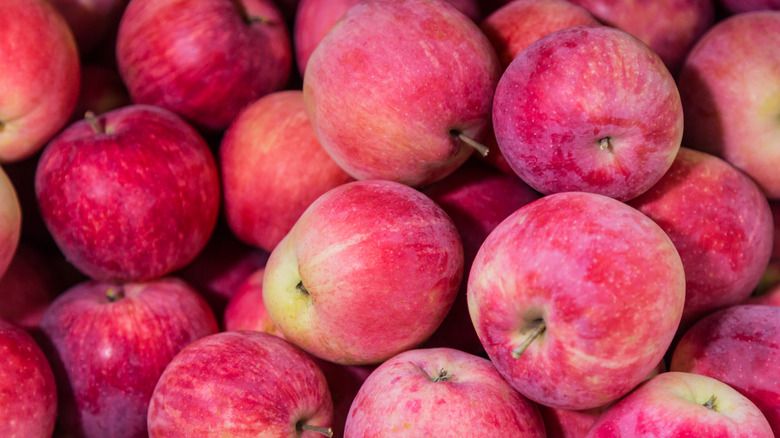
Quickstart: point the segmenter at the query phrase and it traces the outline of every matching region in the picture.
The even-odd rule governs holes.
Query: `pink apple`
[[[61,250],[72,264],[94,279],[104,281],[144,281],[160,277],[188,264],[204,247],[215,225],[219,207],[219,180],[214,158],[202,137],[182,119],[166,110],[147,105],[132,105],[109,112],[90,121],[84,120],[75,123],[52,140],[39,160],[35,183],[36,193],[43,219]]]
[[[6,272],[13,258],[19,242],[21,231],[21,207],[14,186],[2,168],[0,168],[0,278]]]
[[[238,438],[266,436],[271,437],[310,438],[321,436],[314,429],[328,429],[331,423],[332,403],[325,376],[307,355],[282,339],[262,332],[242,331],[221,333],[206,337],[192,344],[180,352],[165,370],[154,390],[148,413],[149,438],[220,436]]]
[[[304,75],[303,92],[315,132],[323,147],[340,166],[356,179],[386,179],[413,186],[423,186],[443,178],[462,164],[473,151],[470,139],[481,140],[488,128],[493,94],[500,74],[495,51],[474,22],[443,0],[367,0],[351,8],[331,30],[313,52]]]
[[[230,228],[241,240],[270,252],[289,231],[306,208],[321,195],[330,189],[352,180],[327,154],[317,139],[307,114],[302,92],[298,90],[289,90],[270,94],[250,104],[229,127],[220,145],[220,160],[225,202],[225,214]]]
[[[265,332],[283,338],[282,334],[276,327],[267,312],[263,299],[263,290],[262,285],[265,268],[261,268],[245,279],[231,298],[224,312],[224,320],[225,330],[230,331],[251,330]]]
[[[115,68],[92,64],[83,64],[81,71],[81,84],[79,97],[71,119],[75,121],[83,118],[88,110],[96,114],[101,114],[128,105],[132,103],[127,90],[121,78]]]
[[[642,381],[658,363],[670,345],[681,318],[685,295],[683,264],[671,241],[661,228],[640,212],[616,200],[600,195],[578,192],[570,192],[546,196],[521,208],[502,222],[489,236],[478,253],[468,277],[468,304],[473,323],[487,353],[501,374],[520,392],[538,403],[557,408],[580,410],[604,405],[624,395]]]
[[[25,330],[0,318],[0,350],[2,354],[0,361],[0,437],[38,438],[51,437],[54,429],[57,410],[57,390],[51,368],[45,356],[34,340]]]
[[[0,318],[30,331],[36,330],[45,311],[60,292],[57,275],[50,263],[49,259],[31,246],[23,243],[18,248],[6,273],[0,279]]]
[[[675,348],[670,367],[671,371],[682,371],[705,375],[726,383],[755,403],[770,423],[775,434],[780,434],[780,377],[777,372],[780,368],[780,308],[775,306],[755,305],[737,305],[718,311],[703,318],[687,331]]]
[[[588,433],[587,438],[668,438],[688,436],[743,438],[770,438],[774,436],[767,421],[755,405],[728,385],[715,379],[695,374],[679,372],[667,372],[654,377],[605,411]]]
[[[192,342],[218,331],[214,316],[203,299],[189,286],[177,279],[170,277],[147,283],[114,284],[95,282],[82,283],[68,290],[51,305],[43,317],[41,328],[46,337],[47,353],[57,378],[60,410],[58,420],[63,429],[85,437],[146,437],[146,415],[154,386],[167,365],[179,351]]]
[[[728,10],[734,13],[741,13],[753,11],[768,10],[780,10],[780,1],[776,0],[720,0],[720,3],[724,5]]]
[[[108,37],[117,28],[121,15],[130,0],[48,0],[64,17],[73,33],[81,56],[89,54],[96,48],[103,39]]]
[[[292,49],[283,17],[272,0],[134,0],[128,6],[120,23],[116,49],[119,70],[134,102],[162,106],[207,129],[221,130],[227,127],[243,107],[266,94],[281,89],[288,80],[292,62]]]
[[[780,61],[780,10],[739,14],[721,21],[709,30],[697,43],[686,60],[679,77],[679,88],[685,112],[685,146],[708,152],[721,157],[750,176],[761,188],[769,199],[780,199],[780,174],[777,170],[780,160]]]
[[[385,180],[370,180],[348,183],[328,191],[309,206],[290,232],[271,253],[263,280],[263,301],[273,322],[287,339],[313,355],[339,364],[366,364],[377,363],[422,343],[440,324],[452,306],[463,274],[463,248],[456,227],[444,211],[429,198],[408,186]]]
[[[43,147],[68,121],[78,96],[80,64],[75,41],[67,23],[52,5],[44,0],[3,0],[0,4],[0,47],[6,48],[0,60],[0,162],[19,161],[32,155]]]
[[[501,151],[515,172],[532,187],[544,194],[572,191],[582,191],[601,194],[624,201],[637,197],[656,183],[671,165],[680,146],[683,117],[679,95],[674,80],[658,57],[638,39],[622,31],[606,27],[580,27],[556,31],[532,43],[515,58],[502,77],[495,94],[493,121],[496,137]]]
[[[685,148],[681,148],[672,166],[659,182],[644,194],[629,203],[660,225],[671,239],[680,255],[685,269],[686,297],[682,325],[686,327],[703,315],[724,307],[741,302],[748,297],[758,284],[769,261],[773,238],[772,216],[767,200],[753,181],[726,162],[712,155]]]
[[[439,348],[412,350],[403,352],[381,364],[365,381],[352,404],[347,421],[344,437],[436,437],[453,436],[488,437],[545,437],[544,425],[536,405],[518,393],[505,381],[489,360],[452,349]]]

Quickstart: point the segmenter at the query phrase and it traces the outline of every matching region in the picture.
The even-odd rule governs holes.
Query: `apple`
[[[245,242],[271,252],[290,230],[305,209],[316,199],[328,190],[352,180],[329,156],[319,143],[307,115],[302,91],[298,90],[288,90],[269,94],[250,104],[229,127],[220,144],[220,162],[224,194],[225,214],[228,224],[235,235]]]
[[[199,340],[181,351],[166,368],[154,390],[148,412],[149,438],[211,436],[229,436],[234,438],[265,437],[311,438],[319,436],[317,432],[328,434],[332,415],[332,403],[326,380],[322,372],[306,354],[278,337],[257,331],[221,332]]]
[[[75,38],[79,52],[82,57],[91,53],[118,25],[122,13],[130,0],[48,0],[62,15],[67,22]]]
[[[115,68],[94,64],[83,64],[81,71],[81,84],[79,97],[72,118],[74,122],[83,118],[88,111],[98,114],[103,114],[112,110],[128,105],[132,103],[127,90],[119,74]]]
[[[634,208],[608,197],[584,192],[568,192],[546,196],[519,209],[494,229],[479,250],[468,277],[468,306],[475,329],[490,359],[512,386],[531,400],[555,408],[581,410],[604,405],[624,395],[640,383],[659,362],[670,345],[680,322],[685,298],[685,282],[682,262],[672,242],[658,225]]]
[[[625,202],[643,193],[659,180],[672,164],[681,144],[683,116],[680,98],[674,80],[659,58],[645,44],[625,32],[607,27],[579,27],[556,31],[532,43],[515,58],[501,78],[495,95],[493,121],[497,141],[501,151],[514,171],[529,185],[544,194],[572,191],[583,191],[605,195]]]
[[[74,266],[95,280],[106,281],[144,281],[161,277],[189,263],[204,247],[215,225],[219,207],[219,179],[214,158],[202,137],[182,119],[167,110],[147,105],[131,105],[71,125],[48,144],[39,160],[35,182],[36,194],[43,219],[61,251]]]
[[[681,326],[687,327],[698,318],[717,309],[741,302],[748,297],[758,284],[769,262],[773,240],[772,214],[768,203],[761,191],[751,179],[726,162],[712,155],[682,147],[672,166],[657,184],[629,204],[655,221],[671,239],[680,255],[685,269],[686,295]]]
[[[9,267],[5,274],[0,277],[0,318],[30,331],[35,331],[38,327],[43,314],[51,303],[61,291],[58,286],[56,272],[52,267],[48,258],[28,244],[22,242],[18,247]]]
[[[215,318],[205,301],[187,284],[172,276],[146,283],[116,284],[90,281],[74,286],[55,300],[44,314],[40,327],[45,336],[44,346],[57,380],[59,404],[58,422],[62,429],[86,437],[146,437],[146,415],[154,387],[165,368],[177,353],[193,341],[218,331]]]
[[[760,186],[769,199],[780,199],[780,173],[776,171],[780,158],[780,54],[776,48],[780,46],[780,10],[738,14],[724,19],[710,29],[697,43],[685,61],[678,82],[685,113],[685,128],[684,143],[689,147],[719,156],[747,174]]]
[[[494,437],[545,437],[544,425],[536,405],[515,391],[501,376],[492,364],[486,359],[453,349],[436,348],[405,351],[384,362],[366,379],[351,406],[347,420],[344,438],[358,437],[465,436]]]
[[[121,19],[117,39],[116,54],[119,71],[134,102],[163,106],[205,129],[217,131],[225,129],[245,106],[266,94],[281,89],[289,78],[292,61],[292,49],[284,20],[273,0],[134,0],[128,6]]]
[[[777,284],[759,294],[748,297],[742,304],[756,304],[774,306],[780,307],[780,284]]]
[[[270,255],[263,279],[263,299],[270,318],[286,339],[319,358],[346,365],[357,365],[377,363],[420,344],[434,332],[451,308],[463,275],[463,248],[457,229],[445,212],[429,198],[416,190],[396,182],[381,180],[368,180],[348,183],[330,190],[314,201]]]
[[[0,349],[3,353],[0,362],[0,436],[6,437],[37,438],[51,437],[54,429],[57,410],[57,390],[52,370],[44,354],[30,335],[23,329],[5,320],[0,317]]]
[[[267,312],[263,299],[263,278],[266,268],[260,268],[243,281],[229,301],[224,313],[224,323],[226,331],[254,330],[271,334],[283,338],[283,334],[277,329]]]
[[[385,179],[413,186],[423,186],[441,179],[463,164],[475,148],[485,151],[484,146],[475,144],[486,134],[489,123],[492,99],[500,73],[495,51],[474,22],[443,0],[367,0],[351,8],[324,38],[311,55],[304,75],[303,90],[307,108],[320,143],[336,162],[355,179]]]
[[[715,379],[696,374],[680,372],[667,372],[654,377],[609,408],[602,414],[587,434],[587,438],[651,437],[656,438],[692,436],[747,438],[770,438],[774,436],[767,421],[755,405],[728,385]]]
[[[780,1],[776,0],[720,0],[720,3],[733,13],[741,13],[753,11],[768,10],[780,10]]]
[[[53,6],[44,0],[3,0],[0,4],[0,47],[6,48],[0,64],[0,141],[0,162],[11,162],[23,160],[41,149],[67,122],[76,103],[79,89],[80,62],[75,40],[66,22]]]
[[[19,243],[21,231],[21,207],[13,184],[4,170],[0,166],[0,278],[5,273],[11,263]]]
[[[673,371],[689,372],[708,376],[728,384],[753,402],[763,413],[775,434],[780,434],[780,379],[777,374],[780,369],[780,307],[761,305],[735,305],[711,314],[700,320],[686,332],[675,348],[672,356],[670,368]]]

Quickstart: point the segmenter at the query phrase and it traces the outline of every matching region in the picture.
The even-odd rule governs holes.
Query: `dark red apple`
[[[56,274],[48,258],[29,245],[22,243],[18,248],[7,271],[0,279],[0,317],[8,321],[28,330],[36,329],[45,311],[61,290],[58,289]]]

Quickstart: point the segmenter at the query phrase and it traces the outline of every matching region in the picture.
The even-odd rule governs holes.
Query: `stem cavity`
[[[708,401],[707,401],[702,405],[705,407],[710,410],[715,410],[716,396],[713,394]]]
[[[478,142],[470,137],[467,136],[461,132],[454,129],[450,131],[450,134],[456,137],[461,141],[472,147],[485,158],[489,154],[489,148]]]
[[[598,142],[599,149],[603,151],[606,150],[612,150],[611,137],[607,137],[600,138]]]
[[[449,381],[450,377],[451,377],[446,370],[442,369],[440,370],[439,370],[438,374],[432,378],[430,378],[431,382],[436,382]]]
[[[250,15],[243,4],[241,0],[232,0],[232,2],[245,24],[250,25],[256,23],[269,23],[272,21],[265,17],[254,16]]]
[[[305,424],[300,420],[296,425],[296,429],[298,432],[311,431],[316,432],[328,437],[333,437],[333,430],[329,427],[321,427]]]
[[[296,289],[303,294],[308,295],[309,295],[309,293],[307,289],[304,286],[301,280],[300,282],[296,285]]]
[[[109,302],[113,303],[119,301],[125,297],[124,290],[120,285],[115,287],[110,287],[105,290],[105,295]]]
[[[516,359],[520,358],[523,353],[525,352],[532,342],[540,336],[546,330],[546,326],[543,319],[538,319],[533,322],[533,329],[524,341],[511,352],[512,357]]]

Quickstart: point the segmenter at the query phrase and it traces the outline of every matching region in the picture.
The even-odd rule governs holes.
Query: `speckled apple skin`
[[[501,72],[494,49],[475,23],[444,1],[410,0],[368,0],[350,9],[325,37],[311,55],[304,77],[303,93],[315,131],[323,147],[344,170],[357,179],[386,179],[413,186],[423,186],[441,179],[459,167],[474,150],[450,132],[455,130],[480,141],[489,125],[493,94]]]
[[[35,181],[36,196],[44,222],[63,254],[80,271],[97,281],[145,281],[160,277],[188,264],[205,246],[215,226],[219,209],[220,186],[215,160],[203,138],[190,126],[175,114],[161,108],[145,105],[130,105],[97,117],[97,123],[105,127],[105,133],[96,133],[86,120],[74,123],[48,144],[39,160]]]
[[[148,418],[150,438],[189,437],[275,438],[279,437],[314,438],[322,435],[308,431],[301,433],[295,429],[298,421],[314,426],[329,427],[332,415],[332,404],[326,380],[321,371],[306,354],[280,338],[266,333],[251,331],[234,332],[224,332],[204,338],[192,344],[175,357],[160,378],[150,404]]]
[[[545,436],[544,426],[536,405],[515,391],[501,376],[487,359],[456,350],[445,348],[408,350],[384,362],[366,379],[351,406],[344,434],[344,438],[417,437],[443,437],[448,436],[541,438]],[[443,371],[448,377],[443,381],[432,381]]]
[[[284,337],[313,355],[341,364],[364,364],[377,363],[423,342],[440,325],[455,299],[463,274],[463,247],[456,227],[444,211],[429,198],[410,187],[390,181],[370,180],[348,183],[331,190],[320,197],[307,209],[293,228],[272,253],[268,261],[263,282],[263,298],[269,315]],[[303,294],[297,287],[299,283],[309,292]]]
[[[0,318],[0,436],[8,438],[51,438],[54,429],[57,410],[57,390],[52,370],[42,351],[30,335],[23,329]]]
[[[724,383],[714,379],[696,374],[677,372],[666,372],[655,377],[636,389],[605,411],[590,430],[586,438],[668,438],[691,437],[726,438],[770,438],[774,436],[766,419],[752,402]],[[713,395],[715,398],[713,410],[703,406]]]
[[[625,32],[604,26],[594,27],[580,26],[554,32],[532,43],[515,58],[501,78],[496,91],[493,109],[493,124],[499,148],[514,171],[532,187],[544,194],[572,191],[582,191],[601,194],[623,201],[636,197],[656,183],[670,167],[680,146],[683,123],[682,106],[675,82],[659,58],[645,44]],[[610,138],[610,146],[602,149],[599,140]]]
[[[683,65],[678,84],[685,112],[685,129],[684,144],[688,147],[708,152],[721,157],[750,176],[770,199],[780,199],[780,174],[777,169],[780,158],[780,52],[775,48],[780,47],[780,10],[739,14],[721,21],[713,27],[697,42]]]
[[[593,408],[617,399],[641,382],[658,363],[669,346],[680,322],[684,301],[684,276],[682,263],[672,243],[659,226],[635,209],[608,197],[579,191],[546,196],[521,208],[503,222],[490,234],[477,255],[469,275],[467,299],[472,320],[482,343],[499,372],[520,392],[535,401],[552,407],[577,410]],[[547,328],[518,359],[510,355],[530,334],[533,321],[542,318]]]
[[[66,22],[49,2],[41,0],[3,0],[0,5],[0,46],[5,48],[0,65],[0,153],[0,162],[19,161],[30,156],[42,148],[67,122],[78,98],[80,78],[80,61],[74,38]]]
[[[273,0],[134,0],[129,4],[122,17],[118,32],[116,50],[119,71],[134,102],[164,107],[207,129],[220,130],[225,129],[245,106],[269,93],[283,88],[288,80],[292,66],[292,49],[284,20]],[[244,15],[257,19],[251,23],[246,21]]]
[[[330,189],[353,180],[329,156],[317,139],[306,111],[301,90],[288,90],[269,94],[251,104],[243,110],[227,131],[220,145],[220,160],[226,218],[231,229],[241,240],[270,252],[290,230],[306,208],[321,195]]]
[[[771,210],[765,196],[751,179],[726,162],[712,155],[682,147],[672,166],[659,182],[644,194],[628,203],[660,225],[673,242],[684,264],[686,281],[686,300],[681,324],[687,327],[701,316],[714,310],[741,302],[749,296],[758,284],[770,259],[773,241],[773,226]]]
[[[124,286],[90,281],[76,285],[55,300],[44,315],[40,327],[45,337],[45,351],[52,364],[58,386],[59,410],[57,421],[63,430],[86,438],[123,437],[146,437],[148,404],[158,379],[174,356],[191,342],[218,331],[215,317],[206,303],[193,289],[178,279],[169,277],[146,283],[131,283]],[[106,296],[107,288],[121,288],[126,297],[111,303]]]
[[[703,318],[687,331],[676,347],[672,358],[670,370],[690,372],[709,376],[728,384],[755,403],[770,423],[775,434],[780,435],[780,307],[761,305],[737,305],[718,311]]]
[[[0,167],[0,278],[6,272],[12,262],[16,251],[18,247],[21,234],[22,218],[21,206],[13,183],[3,169]]]

